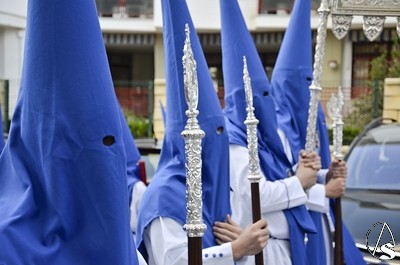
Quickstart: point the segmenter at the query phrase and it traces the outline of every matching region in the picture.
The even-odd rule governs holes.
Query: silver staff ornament
[[[323,59],[325,52],[325,45],[327,30],[327,21],[330,10],[328,4],[328,0],[322,0],[320,6],[318,10],[320,17],[319,25],[317,31],[317,40],[314,58],[313,77],[312,83],[309,88],[310,92],[310,97],[308,117],[305,149],[309,152],[316,150],[316,136],[317,138],[316,128],[318,109],[318,103],[320,98],[320,94],[322,90],[321,85],[322,70],[323,64]]]
[[[257,125],[259,122],[254,115],[253,98],[252,89],[251,85],[251,81],[248,70],[246,58],[247,57],[243,56],[243,77],[245,93],[247,105],[246,112],[247,110],[247,116],[244,122],[246,126],[249,156],[249,171],[248,178],[251,183],[258,182],[261,180],[260,172],[258,149]]]
[[[331,118],[333,122],[332,126],[333,132],[333,142],[334,150],[333,154],[335,159],[342,160],[343,158],[342,150],[343,140],[343,126],[344,124],[342,118],[342,114],[344,103],[344,98],[341,87],[339,86],[337,95],[333,94],[327,104],[327,109],[329,117]]]
[[[185,150],[186,160],[185,165],[187,178],[186,183],[187,188],[186,192],[187,200],[187,211],[186,222],[184,228],[188,235],[188,237],[202,237],[207,227],[203,222],[202,211],[202,178],[201,171],[202,167],[201,150],[202,152],[201,143],[202,139],[205,135],[204,131],[200,128],[197,118],[199,113],[197,109],[198,101],[198,85],[196,65],[191,46],[190,37],[190,31],[188,26],[186,23],[185,28],[186,37],[183,52],[184,54],[182,58],[184,81],[184,90],[186,102],[188,106],[188,110],[185,112],[188,118],[187,123],[181,134],[185,141]]]

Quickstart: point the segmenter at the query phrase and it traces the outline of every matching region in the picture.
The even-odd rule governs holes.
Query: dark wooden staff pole
[[[202,263],[202,237],[189,237],[188,235],[188,264],[193,265],[201,265]]]
[[[251,187],[252,205],[253,223],[254,223],[260,220],[261,218],[260,199],[259,190],[259,183],[257,182],[255,183],[251,183]],[[264,265],[263,252],[262,250],[261,252],[255,255],[255,261],[256,265]]]
[[[342,217],[341,204],[341,200],[342,199],[338,198],[335,201],[335,206],[334,210],[335,214],[335,234],[334,238],[335,242],[334,255],[335,265],[343,265],[343,259],[344,261],[343,252],[343,248],[342,227]]]

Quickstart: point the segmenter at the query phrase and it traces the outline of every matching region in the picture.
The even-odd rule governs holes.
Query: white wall
[[[27,0],[1,0],[0,3],[0,27],[8,27],[25,28],[25,24],[27,9]]]
[[[197,32],[202,32],[219,31],[220,27],[220,0],[186,0],[194,25],[196,28]],[[240,6],[244,17],[249,28],[254,27],[258,13],[258,0],[238,0]],[[162,29],[161,1],[154,0],[154,24],[157,29]]]
[[[10,80],[9,85],[9,116],[11,117],[14,110],[19,89],[21,75],[22,71],[23,55],[24,46],[27,8],[27,0],[1,0],[0,3],[0,80]]]

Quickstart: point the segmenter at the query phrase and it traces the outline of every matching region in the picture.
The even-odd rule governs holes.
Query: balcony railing
[[[102,17],[128,18],[130,17],[133,18],[138,17],[149,18],[153,18],[153,1],[147,0],[96,0],[98,15]]]

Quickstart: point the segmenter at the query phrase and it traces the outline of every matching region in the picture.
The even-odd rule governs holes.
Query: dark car
[[[395,121],[378,119],[373,121],[353,142],[345,158],[348,169],[348,175],[346,191],[342,201],[342,214],[343,220],[354,239],[358,248],[362,251],[365,259],[370,264],[400,264],[400,123]]]

